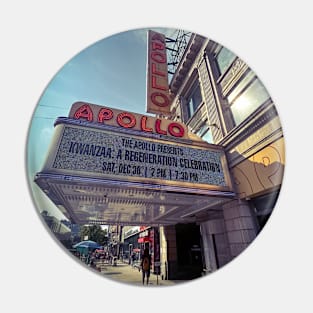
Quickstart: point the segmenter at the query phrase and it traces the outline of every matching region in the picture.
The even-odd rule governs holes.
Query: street
[[[109,279],[119,282],[126,283],[131,285],[142,286],[142,275],[141,271],[139,271],[138,267],[132,267],[131,265],[124,263],[119,260],[115,266],[106,262],[98,261],[96,267],[100,272],[104,276]],[[185,282],[186,281],[180,280],[182,281],[174,280],[176,281],[168,280],[162,280],[160,275],[156,275],[151,273],[148,286],[171,286]]]

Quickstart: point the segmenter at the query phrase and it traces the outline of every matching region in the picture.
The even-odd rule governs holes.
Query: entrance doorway
[[[200,277],[203,269],[201,239],[200,226],[193,223],[187,224],[178,224],[175,226],[176,230],[176,236],[177,258],[177,273],[181,279],[191,279],[195,278]]]

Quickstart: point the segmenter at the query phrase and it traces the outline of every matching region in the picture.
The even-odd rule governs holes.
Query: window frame
[[[204,101],[200,83],[199,80],[200,79],[195,79],[193,83],[190,85],[192,86],[189,91],[186,98],[186,107],[187,117],[187,121],[190,120],[201,106],[202,105]],[[199,90],[199,92],[201,99],[196,106],[196,108],[194,104],[190,104],[192,99],[195,94],[196,94],[197,90]],[[192,105],[192,112],[191,110],[191,106]]]
[[[259,109],[259,108],[272,101],[269,93],[264,85],[257,75],[251,70],[244,75],[239,80],[228,93],[225,97],[227,101],[229,109],[230,109],[231,115],[233,122],[233,127],[236,127],[246,121],[248,117]],[[243,118],[237,119],[236,121],[235,115],[233,111],[236,104],[236,101],[241,97],[252,87],[255,82],[257,82],[261,84],[264,88],[264,89],[268,96],[265,100],[259,102],[259,104],[252,109],[248,115]],[[229,98],[232,93],[233,92],[238,88],[244,79],[249,76],[250,75],[251,75],[250,79],[242,87],[237,93],[235,97],[230,101]]]
[[[232,51],[227,48],[223,46],[221,46],[219,50],[216,53],[214,57],[214,60],[216,65],[218,77],[218,79],[220,79],[226,75],[226,74],[232,66],[232,65],[238,57],[238,56],[233,53]],[[225,68],[223,68],[223,72],[218,59],[218,58],[223,50],[225,50],[229,51],[232,55],[232,57]]]
[[[212,133],[211,128],[208,124],[208,120],[206,118],[200,125],[196,131],[195,134],[201,138],[203,140],[209,143],[213,143],[213,137]],[[210,142],[206,141],[208,140],[203,139],[209,132],[211,133],[210,136],[212,139],[212,141]]]

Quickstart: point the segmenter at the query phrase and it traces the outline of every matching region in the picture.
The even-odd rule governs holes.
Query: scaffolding
[[[168,71],[169,81],[170,81],[174,74],[179,64],[187,46],[192,33],[182,30],[178,30],[173,34],[172,38],[166,37],[166,44],[168,63]]]

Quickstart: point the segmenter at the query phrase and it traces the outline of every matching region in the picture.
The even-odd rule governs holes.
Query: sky
[[[145,110],[146,104],[146,73],[147,29],[136,29],[110,36],[90,45],[60,66],[59,70],[47,85],[35,107],[30,125],[27,142],[27,167],[29,184],[33,194],[33,199],[37,208],[40,212],[44,210],[60,219],[65,218],[62,214],[33,181],[35,174],[40,171],[44,163],[54,130],[53,124],[57,117],[67,117],[72,104],[77,101],[82,101],[143,114],[147,114]],[[157,29],[153,29],[172,38],[177,30],[167,28]]]

